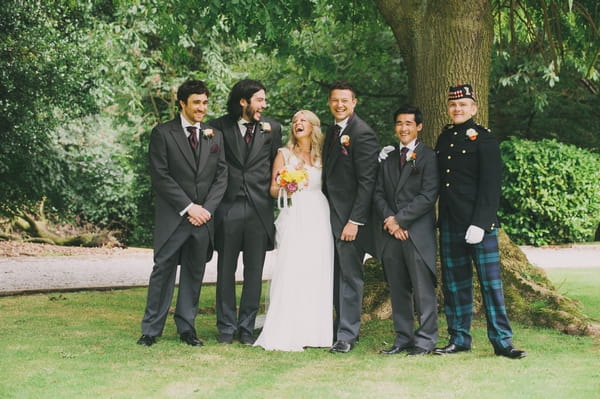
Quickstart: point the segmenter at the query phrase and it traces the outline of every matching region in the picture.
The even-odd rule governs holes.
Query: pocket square
[[[210,153],[214,153],[218,152],[219,148],[220,147],[216,144],[213,144],[210,149]]]

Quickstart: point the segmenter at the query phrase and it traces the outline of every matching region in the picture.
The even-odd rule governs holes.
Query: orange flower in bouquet
[[[292,205],[291,198],[287,196],[301,190],[308,185],[308,172],[302,167],[292,167],[286,166],[279,171],[277,176],[276,181],[280,188],[278,199],[278,204],[279,208],[288,207]]]

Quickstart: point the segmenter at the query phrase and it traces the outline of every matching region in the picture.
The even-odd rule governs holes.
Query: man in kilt
[[[450,87],[448,99],[448,114],[454,123],[445,126],[437,142],[436,148],[441,186],[439,196],[440,252],[445,311],[450,337],[448,345],[434,350],[435,354],[452,354],[471,350],[470,328],[473,314],[473,261],[479,279],[487,323],[488,337],[493,346],[495,355],[516,359],[526,357],[526,352],[512,346],[512,332],[505,308],[501,277],[498,244],[498,226],[497,213],[501,192],[501,172],[502,166],[498,142],[488,129],[475,123],[473,119],[477,111],[476,96],[471,86],[466,84]]]

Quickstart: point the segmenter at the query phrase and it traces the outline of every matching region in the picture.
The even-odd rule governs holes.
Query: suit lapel
[[[407,162],[400,174],[400,178],[398,182],[398,185],[396,189],[396,193],[403,188],[404,185],[407,181],[413,169],[409,162]],[[416,159],[417,159],[419,159],[420,145],[418,142],[413,152],[416,154]],[[399,163],[399,158],[398,160],[398,165]]]
[[[197,173],[199,173],[203,170],[205,166],[208,161],[210,150],[213,143],[212,142],[211,138],[205,138],[203,135],[203,130],[211,127],[201,123],[201,129],[199,133],[200,150],[198,164]]]
[[[254,136],[250,144],[250,147],[248,151],[248,155],[246,159],[246,163],[252,162],[255,157],[259,154],[260,150],[264,144],[265,136],[269,133],[265,133],[261,128],[260,122],[257,122],[255,126],[254,132]]]
[[[332,168],[335,163],[341,155],[342,150],[340,142],[340,137],[347,134],[350,138],[350,142],[352,142],[352,136],[350,132],[351,129],[350,122],[349,122],[345,129],[342,131],[340,136],[337,136],[334,132],[333,127],[329,129],[329,135],[330,139],[328,143],[328,152],[327,163],[329,168]]]
[[[246,144],[241,139],[241,133],[238,126],[237,121],[235,121],[231,118],[227,118],[227,122],[228,126],[223,129],[223,134],[226,142],[229,143],[229,148],[236,159],[240,165],[244,165],[245,161],[245,149],[241,146]]]
[[[176,118],[171,128],[170,133],[174,141],[182,153],[187,163],[194,169],[196,169],[196,163],[193,151],[185,134],[179,123],[176,123],[180,120]]]
[[[386,166],[388,176],[390,181],[385,183],[386,184],[391,183],[394,188],[394,193],[396,189],[397,189],[400,177],[399,160],[399,155],[398,146],[396,146],[394,152],[390,154],[388,158],[385,162],[385,168]]]

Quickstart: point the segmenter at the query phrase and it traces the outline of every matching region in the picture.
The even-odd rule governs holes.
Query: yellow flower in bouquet
[[[280,208],[288,206],[291,206],[291,197],[288,197],[288,193],[294,193],[301,190],[308,185],[308,172],[302,167],[292,168],[294,167],[283,167],[278,173],[276,181],[280,188],[278,199],[278,204]]]

